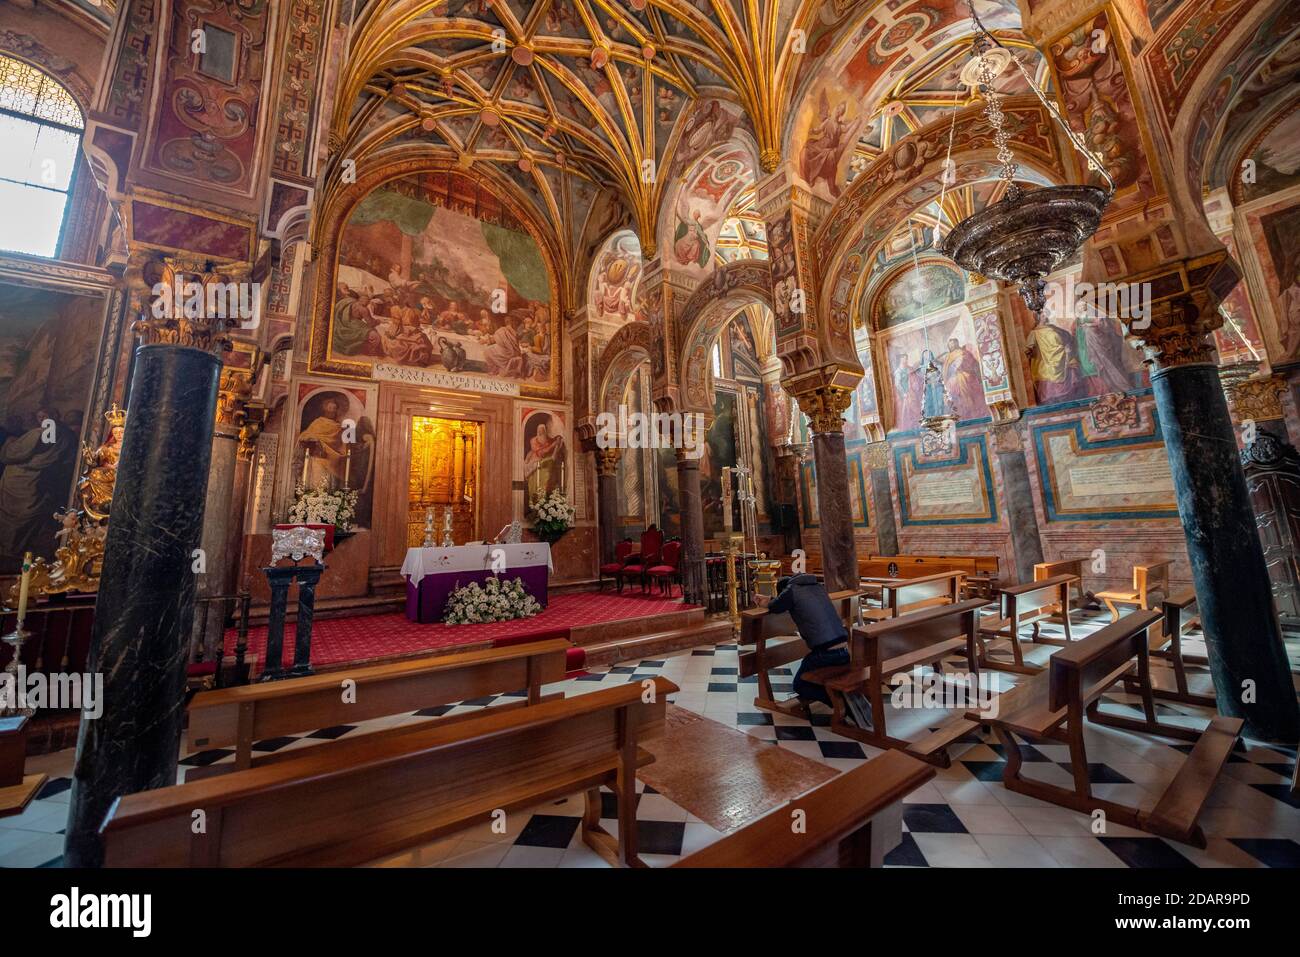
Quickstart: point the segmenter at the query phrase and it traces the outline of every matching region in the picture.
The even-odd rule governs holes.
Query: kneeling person
[[[831,702],[825,688],[804,679],[805,673],[820,668],[849,665],[850,657],[847,645],[848,635],[840,616],[821,582],[810,573],[784,577],[778,583],[778,593],[774,598],[758,595],[756,601],[772,614],[789,613],[801,637],[811,650],[803,659],[793,680],[793,688],[801,702],[819,701],[829,706]]]

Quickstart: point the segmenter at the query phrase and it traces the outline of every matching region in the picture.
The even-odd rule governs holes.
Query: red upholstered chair
[[[623,568],[623,576],[630,580],[636,578],[640,580],[642,591],[646,591],[648,569],[659,563],[663,544],[663,533],[653,526],[641,534],[640,551],[629,556]],[[620,577],[619,591],[621,594],[622,580]]]
[[[616,544],[615,555],[615,561],[601,564],[600,569],[599,589],[603,592],[603,586],[606,574],[612,576],[617,580],[621,592],[622,577],[625,564],[632,553],[633,545],[631,538],[627,538]]]
[[[681,541],[670,541],[663,546],[661,559],[662,563],[648,568],[647,575],[659,584],[662,593],[671,595],[673,581],[680,583],[680,558],[682,546]]]

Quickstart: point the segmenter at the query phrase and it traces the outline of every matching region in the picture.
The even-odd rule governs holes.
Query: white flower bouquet
[[[294,501],[289,510],[289,522],[297,524],[333,524],[338,532],[350,531],[354,522],[358,493],[351,489],[328,489],[323,482],[314,488],[305,488],[300,484],[295,488]]]
[[[444,612],[443,622],[447,624],[466,624],[505,621],[536,616],[542,610],[538,601],[528,593],[519,577],[509,580],[492,576],[485,583],[473,582],[454,590],[450,596]]]
[[[557,488],[548,495],[539,495],[533,502],[531,507],[534,517],[533,531],[542,540],[552,544],[564,535],[572,526],[575,516],[575,510],[569,503],[566,495]]]

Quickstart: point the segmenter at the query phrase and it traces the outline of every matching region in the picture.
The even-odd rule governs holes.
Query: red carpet
[[[523,636],[567,637],[570,627],[666,614],[691,608],[679,599],[608,593],[587,592],[555,594],[546,610],[533,618],[477,625],[420,624],[409,621],[402,613],[319,620],[313,626],[311,660],[314,667],[412,654],[466,644],[519,638]],[[265,626],[249,629],[248,654],[256,657],[259,671],[265,655],[267,630]],[[295,624],[285,626],[284,665],[291,665]],[[232,628],[225,635],[225,653],[233,656],[238,633]]]

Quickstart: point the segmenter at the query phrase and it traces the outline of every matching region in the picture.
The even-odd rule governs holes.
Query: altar
[[[542,541],[532,543],[468,545],[447,547],[416,547],[408,549],[400,571],[407,583],[406,617],[412,621],[427,623],[440,622],[450,595],[456,588],[475,582],[482,583],[494,576],[493,561],[496,552],[499,565],[504,562],[500,576],[509,579],[520,578],[528,592],[545,608],[547,601],[549,574],[552,569],[550,546]]]

